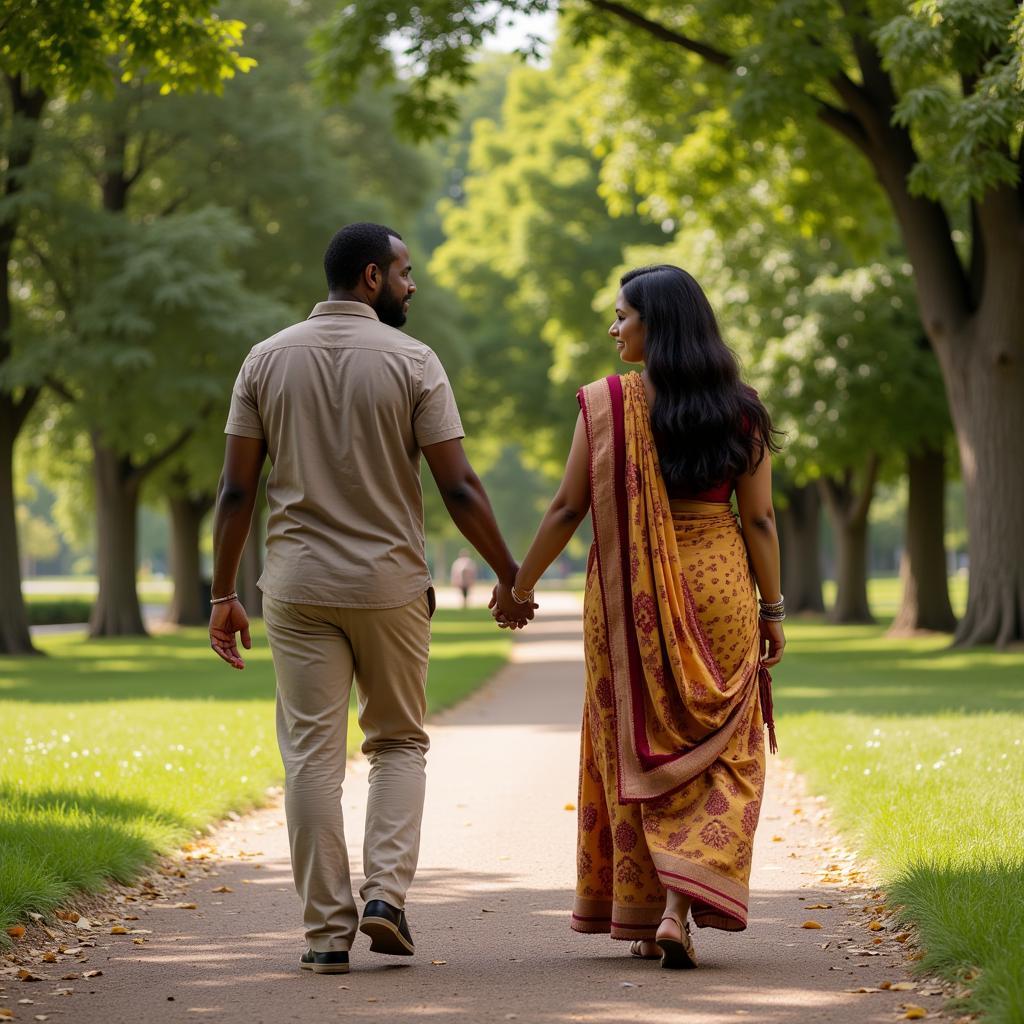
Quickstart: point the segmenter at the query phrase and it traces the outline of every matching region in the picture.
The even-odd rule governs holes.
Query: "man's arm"
[[[533,619],[533,604],[519,604],[511,599],[511,590],[518,567],[502,536],[482,483],[471,467],[459,438],[423,447],[422,451],[451,518],[460,531],[498,576],[499,601],[507,617],[516,620]]]
[[[218,488],[213,530],[214,546],[214,568],[212,595],[214,599],[234,594],[238,568],[249,531],[267,448],[263,439],[232,435],[227,435],[224,466]],[[210,624],[211,648],[232,667],[241,669],[245,665],[237,649],[236,634],[241,633],[243,647],[251,648],[247,617],[240,601],[234,600],[212,605]]]

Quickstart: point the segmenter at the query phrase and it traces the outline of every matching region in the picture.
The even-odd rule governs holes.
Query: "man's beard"
[[[403,306],[404,298],[393,291],[389,290],[382,292],[373,308],[377,314],[379,320],[386,325],[399,328],[406,324],[407,316]]]

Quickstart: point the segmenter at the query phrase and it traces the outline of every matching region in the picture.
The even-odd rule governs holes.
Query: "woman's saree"
[[[739,931],[746,927],[752,843],[762,801],[765,773],[762,703],[770,720],[770,681],[759,663],[758,607],[743,537],[729,504],[669,500],[661,474],[643,382],[637,373],[603,379],[581,389],[579,396],[590,444],[591,500],[595,539],[587,575],[584,611],[586,679],[578,808],[578,880],[571,927],[580,932],[607,932],[619,939],[652,939],[664,909],[666,888],[691,896],[695,924]]]

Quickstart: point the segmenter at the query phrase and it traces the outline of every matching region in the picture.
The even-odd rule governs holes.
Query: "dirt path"
[[[891,1022],[902,1018],[904,1002],[927,1007],[932,1018],[943,1001],[937,990],[852,992],[907,981],[908,942],[899,943],[856,865],[831,834],[822,804],[806,799],[783,762],[774,761],[755,852],[750,927],[745,934],[696,933],[701,970],[676,973],[628,957],[626,943],[572,933],[568,926],[573,870],[577,760],[582,681],[579,616],[573,600],[551,601],[533,626],[518,638],[513,661],[483,691],[434,722],[420,870],[407,907],[419,954],[409,962],[371,954],[362,935],[352,951],[353,971],[349,976],[315,976],[296,967],[302,943],[280,802],[220,829],[207,850],[192,850],[187,879],[166,874],[116,909],[126,930],[146,929],[134,935],[109,935],[112,920],[94,921],[93,945],[38,967],[45,979],[31,984],[0,977],[0,1005],[12,1007],[18,1020],[170,1022],[207,1018],[251,1024],[303,1021],[569,1021],[720,1022],[744,1017],[764,1022]],[[357,880],[366,767],[358,759],[351,768],[343,805]],[[197,909],[165,909],[179,902],[194,902]],[[87,970],[103,970],[100,977],[81,978]],[[79,979],[59,980],[71,968]],[[801,928],[810,919],[823,928]]]

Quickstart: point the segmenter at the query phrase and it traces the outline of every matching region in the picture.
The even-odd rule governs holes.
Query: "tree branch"
[[[851,518],[858,522],[865,522],[867,517],[874,494],[881,463],[880,455],[873,451],[869,453],[865,471],[865,478],[863,486],[855,502],[852,513]]]
[[[639,12],[615,0],[588,0],[591,6],[606,13],[611,14],[628,23],[643,30],[653,37],[680,47],[700,56],[710,63],[726,69],[732,68],[733,59],[730,55],[710,45],[691,38],[651,19]]]
[[[25,239],[24,243],[29,252],[37,259],[49,278],[62,305],[66,314],[70,315],[73,309],[73,303],[72,296],[67,290],[62,278],[53,262],[38,246],[32,239]]]
[[[41,393],[41,388],[33,386],[25,389],[20,399],[13,404],[14,431],[16,435],[20,430],[39,397]]]
[[[133,467],[132,474],[140,482],[184,447],[195,433],[196,425],[184,429],[175,440],[143,462]],[[201,422],[212,410],[212,403],[206,403],[199,411],[197,422]]]
[[[47,375],[44,379],[44,384],[67,402],[72,404],[76,401],[75,397],[69,389],[61,382],[51,375]]]

